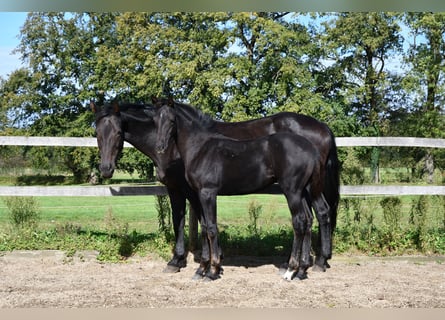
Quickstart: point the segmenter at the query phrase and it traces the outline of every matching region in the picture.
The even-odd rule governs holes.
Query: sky
[[[18,46],[19,42],[18,36],[27,16],[27,12],[0,12],[0,78],[6,79],[8,74],[22,66],[18,55],[13,55],[12,51]]]

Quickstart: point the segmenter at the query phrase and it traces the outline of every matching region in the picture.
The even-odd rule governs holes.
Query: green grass
[[[130,228],[134,228],[138,231],[152,232],[157,230],[157,215],[154,196],[123,196],[121,197],[34,197],[39,204],[42,224],[47,225],[54,223],[74,223],[100,226],[108,211],[112,210],[114,216],[122,222],[130,224]],[[219,196],[217,205],[218,213],[218,222],[222,227],[232,225],[245,225],[249,223],[248,207],[250,202],[255,200],[263,209],[258,221],[259,227],[268,228],[290,225],[290,214],[286,200],[283,195],[260,195],[230,196]],[[382,197],[351,197],[346,199],[360,199],[362,216],[373,212],[375,224],[382,224],[382,209],[379,204]],[[417,196],[401,196],[402,219],[400,223],[405,227],[408,223],[409,213],[412,202]],[[439,204],[435,203],[431,210],[432,215],[428,221],[428,226],[432,228],[439,228],[443,223]],[[7,209],[4,201],[5,197],[0,197],[0,226],[8,222]],[[343,215],[339,215],[339,223],[341,227]]]

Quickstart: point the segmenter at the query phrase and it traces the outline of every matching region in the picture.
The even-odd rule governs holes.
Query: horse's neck
[[[177,131],[176,144],[180,154],[183,159],[185,163],[190,162],[197,153],[188,151],[193,150],[198,150],[202,148],[206,142],[214,136],[214,135],[203,128],[195,121],[197,120],[192,121],[186,120],[180,117],[177,117]]]
[[[154,160],[153,158],[156,158],[155,146],[153,140],[154,142],[153,136],[150,130],[145,131],[137,130],[130,125],[129,125],[127,129],[124,133],[124,140],[131,144],[137,149]]]
[[[141,118],[136,118],[132,116],[129,116],[122,112],[122,119],[124,131],[124,140],[131,144],[138,150],[149,157],[155,162],[158,162],[157,155],[155,147],[156,136],[156,132],[154,126],[148,125],[143,120],[144,115],[141,115]]]

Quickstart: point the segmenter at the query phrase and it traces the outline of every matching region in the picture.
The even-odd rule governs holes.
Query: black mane
[[[205,129],[207,130],[213,127],[215,121],[210,115],[206,114],[200,110],[188,104],[183,103],[175,101],[174,104],[175,110],[182,116],[187,119],[191,120],[195,124],[199,125]]]
[[[151,121],[156,112],[156,108],[150,104],[136,103],[132,103],[122,102],[118,103],[118,109],[117,113],[114,104],[107,102],[95,113],[96,121],[106,116],[114,114],[121,116],[125,118],[129,118],[133,120],[142,121],[146,120]]]

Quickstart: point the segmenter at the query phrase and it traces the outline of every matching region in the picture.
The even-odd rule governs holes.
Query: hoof
[[[312,271],[317,272],[326,272],[326,267],[324,265],[322,266],[315,264],[314,266],[313,264]]]
[[[286,270],[284,274],[282,276],[283,279],[289,281],[290,281],[294,278],[295,270],[288,270],[290,269]]]
[[[221,278],[220,275],[206,275],[206,276],[202,278],[204,282],[209,282],[214,281]]]
[[[304,280],[308,278],[307,273],[306,271],[301,271],[301,270],[297,272],[295,276],[294,280]]]
[[[184,257],[174,256],[167,264],[163,271],[165,273],[176,273],[180,271],[180,269],[186,267],[187,263],[186,259]]]
[[[204,281],[213,281],[221,278],[222,273],[223,275],[223,270],[221,267],[218,271],[212,272],[209,270],[204,276]]]
[[[164,268],[163,273],[176,273],[180,271],[180,267],[171,265],[168,265]]]
[[[324,272],[327,270],[325,269],[330,267],[328,263],[327,262],[326,258],[321,257],[317,257],[315,260],[315,262],[312,267],[312,270],[316,272]]]
[[[197,281],[204,279],[204,275],[197,273],[195,273],[192,278],[192,280]]]

